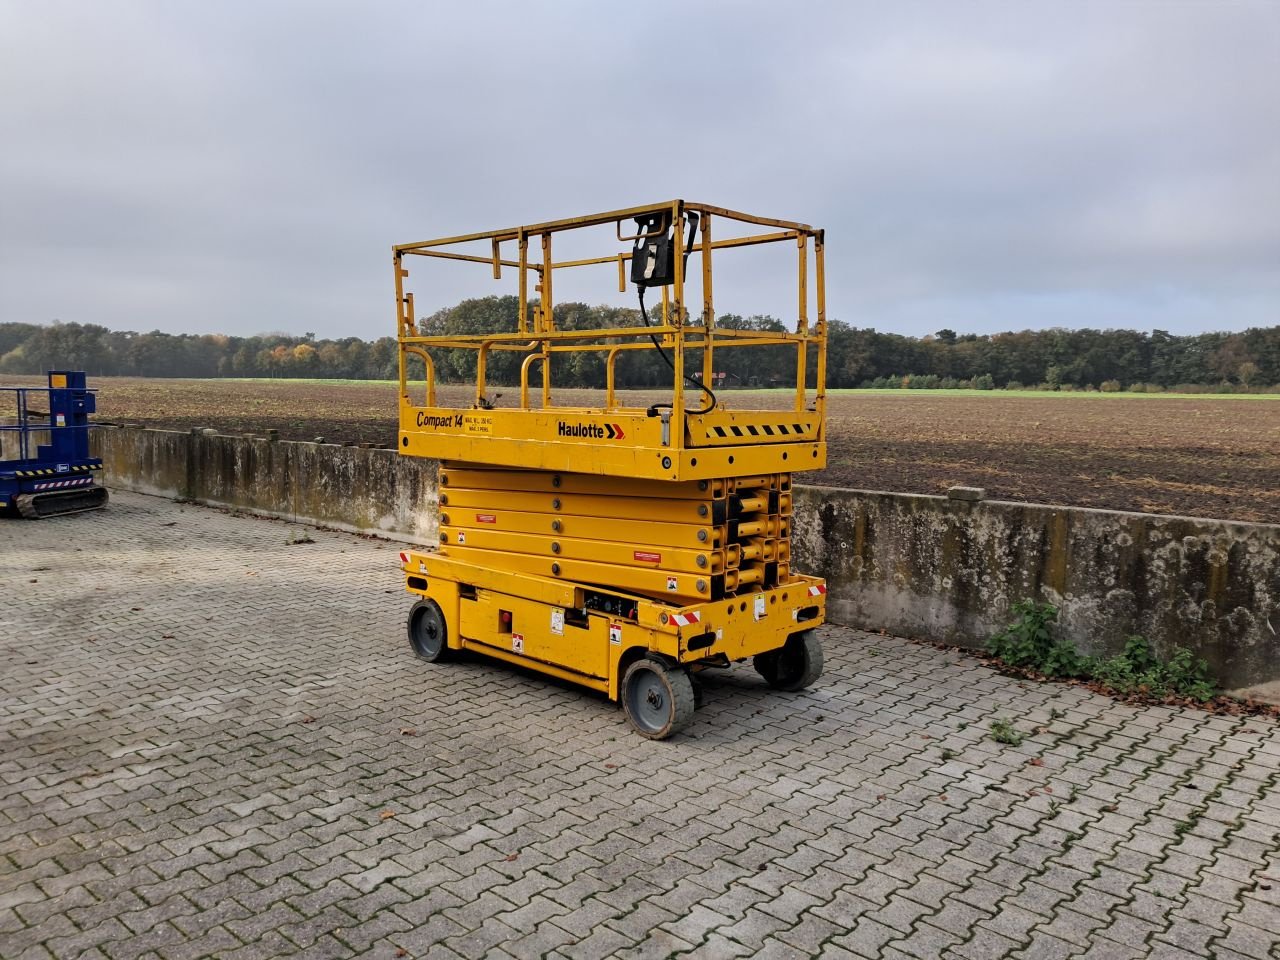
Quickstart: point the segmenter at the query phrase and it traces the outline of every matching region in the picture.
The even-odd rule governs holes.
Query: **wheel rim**
[[[415,645],[421,653],[430,656],[438,654],[444,641],[444,625],[442,619],[433,607],[427,606],[420,609],[415,618],[413,636]]]
[[[655,732],[662,730],[670,721],[672,710],[672,699],[669,691],[659,675],[651,669],[636,671],[627,687],[627,704],[628,710],[635,723],[644,730]]]

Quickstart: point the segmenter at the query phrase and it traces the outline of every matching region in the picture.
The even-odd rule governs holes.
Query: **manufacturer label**
[[[475,519],[477,523],[488,524],[497,524],[497,516],[494,514],[476,514]]]
[[[619,622],[611,622],[609,625],[609,641],[611,645],[621,645],[623,628],[623,624]]]
[[[562,635],[564,631],[565,617],[565,611],[560,608],[552,608],[550,615],[550,628],[552,633],[556,635]]]
[[[649,551],[635,550],[633,556],[635,561],[645,563],[652,563],[656,564],[661,562],[662,557],[660,553]]]
[[[524,638],[522,634],[518,633],[512,633],[511,637],[512,651],[518,654],[522,654],[524,649]]]
[[[56,426],[66,426],[66,419],[64,414],[58,413],[55,417]]]
[[[676,577],[667,577],[666,586],[667,591],[674,592],[678,590],[678,581]]]
[[[754,601],[753,610],[754,619],[758,621],[765,617],[767,610],[765,596],[762,594],[756,596]]]
[[[557,436],[571,438],[621,440],[625,438],[625,433],[620,425],[611,423],[602,425],[595,423],[576,423],[560,420],[557,425]]]

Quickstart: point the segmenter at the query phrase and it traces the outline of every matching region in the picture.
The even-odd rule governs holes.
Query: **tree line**
[[[944,329],[921,339],[833,321],[829,323],[827,381],[829,387],[943,387],[1081,389],[1262,388],[1280,386],[1280,326],[1180,336],[1164,331],[1056,329],[976,335]],[[324,338],[276,333],[245,337],[211,334],[138,333],[79,323],[0,323],[0,374],[39,374],[50,368],[83,369],[93,376],[393,379],[398,375],[396,339]],[[794,350],[751,346],[716,351],[717,382],[730,386],[788,386],[795,382]],[[419,331],[428,335],[471,334],[514,329],[518,304],[515,296],[468,299],[419,320]],[[563,330],[642,325],[638,310],[567,302],[554,307],[556,326]],[[623,351],[617,363],[618,386],[648,387],[670,384],[670,370],[654,349]],[[553,381],[559,386],[601,387],[605,380],[604,353],[574,353],[555,358]],[[434,357],[441,382],[470,382],[475,372],[475,351],[441,349]],[[488,380],[501,384],[517,383],[523,354],[498,351],[488,361]],[[789,328],[773,316],[718,316],[720,327],[780,332]]]

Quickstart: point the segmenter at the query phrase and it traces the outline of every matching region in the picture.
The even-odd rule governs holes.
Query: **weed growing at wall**
[[[1042,604],[1027,600],[1015,604],[1013,610],[1017,618],[1012,624],[990,638],[987,643],[987,649],[1007,665],[1028,669],[1052,678],[1072,678],[1082,676],[1087,664],[1071,643],[1054,638],[1052,627],[1059,612],[1052,604]]]
[[[1006,665],[1050,678],[1090,680],[1105,690],[1122,695],[1158,698],[1179,697],[1208,701],[1215,695],[1216,685],[1209,676],[1206,661],[1195,658],[1190,650],[1176,645],[1167,661],[1159,657],[1148,640],[1140,636],[1129,636],[1122,652],[1107,659],[1082,656],[1072,644],[1055,636],[1058,609],[1052,605],[1028,600],[1014,604],[1015,621],[988,639],[987,650]]]
[[[1167,661],[1160,660],[1146,639],[1140,636],[1131,636],[1126,641],[1124,651],[1116,656],[1091,662],[1091,677],[1105,687],[1121,694],[1144,694],[1157,697],[1184,696],[1203,701],[1209,700],[1214,694],[1215,686],[1209,677],[1205,661],[1195,659],[1190,651],[1182,647],[1175,647],[1173,654]]]

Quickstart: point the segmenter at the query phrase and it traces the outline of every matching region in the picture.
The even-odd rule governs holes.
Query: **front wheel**
[[[823,670],[823,656],[820,642],[812,630],[791,635],[782,648],[757,655],[753,660],[753,666],[771,687],[786,691],[798,691],[809,686],[819,678]]]
[[[410,610],[408,620],[408,637],[415,654],[420,658],[429,662],[442,662],[449,659],[453,653],[447,645],[448,631],[444,616],[438,604],[430,598],[423,598],[414,603]]]
[[[638,733],[651,739],[666,739],[684,727],[693,716],[695,708],[695,696],[691,680],[686,670],[679,667],[671,667],[656,659],[644,657],[631,664],[624,674],[622,684],[622,701],[628,720]]]

